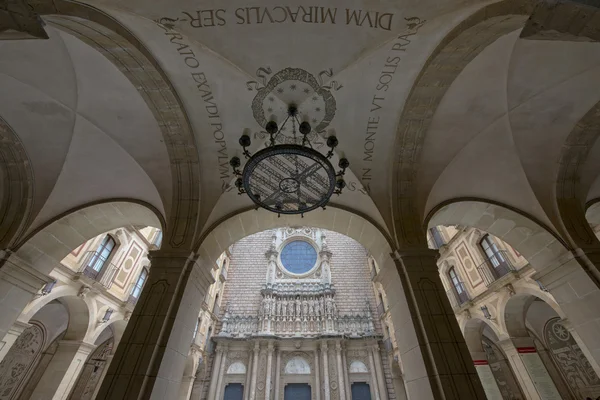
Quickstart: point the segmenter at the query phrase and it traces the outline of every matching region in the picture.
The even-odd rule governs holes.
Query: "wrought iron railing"
[[[385,313],[386,311],[385,306],[381,301],[377,306],[377,310],[379,317],[382,317]]]
[[[509,256],[506,251],[499,251],[488,257],[482,264],[476,267],[486,286],[490,286],[496,280],[516,270],[510,261]]]
[[[456,287],[451,289],[446,292],[451,304],[452,308],[457,308],[471,300],[469,295],[463,282],[459,282]]]
[[[94,251],[88,251],[85,255],[82,263],[78,272],[83,275],[98,282],[106,288],[109,289],[112,285],[115,276],[118,271],[118,268],[99,253]]]

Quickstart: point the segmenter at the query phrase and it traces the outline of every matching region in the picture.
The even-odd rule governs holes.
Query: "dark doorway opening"
[[[351,385],[352,399],[353,400],[371,400],[371,396],[370,387],[368,383],[364,382],[356,382]]]
[[[240,383],[229,383],[225,388],[224,396],[224,400],[243,400],[243,385]]]
[[[285,386],[284,396],[284,400],[311,400],[311,390],[310,385],[303,383],[292,383]]]

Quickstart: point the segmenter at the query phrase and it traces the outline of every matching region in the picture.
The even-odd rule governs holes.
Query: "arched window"
[[[219,306],[219,294],[217,294],[215,298],[212,313],[218,316],[220,311]]]
[[[193,337],[192,341],[194,341],[196,338],[198,331],[200,323],[200,319],[199,318],[196,320],[196,324],[194,330]]]
[[[480,245],[488,261],[492,268],[492,272],[496,279],[503,276],[509,272],[509,266],[507,262],[506,256],[499,249],[497,245],[492,239],[489,235],[485,235],[481,240]]]
[[[160,247],[162,242],[163,234],[161,230],[158,230],[152,243],[158,247]]]
[[[146,268],[143,268],[138,278],[134,287],[133,288],[131,295],[134,299],[138,299],[140,295],[146,280],[147,280],[148,272]]]
[[[102,242],[97,249],[92,255],[87,263],[87,267],[92,269],[96,272],[100,272],[105,265],[108,261],[111,254],[116,246],[115,240],[110,235],[106,235]]]
[[[463,304],[464,302],[468,301],[468,295],[465,288],[463,283],[460,280],[458,276],[454,267],[451,267],[448,271],[448,276],[452,284],[459,304]]]

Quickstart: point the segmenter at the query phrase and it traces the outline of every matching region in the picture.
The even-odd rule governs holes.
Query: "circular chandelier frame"
[[[251,144],[251,138],[245,134],[241,136],[239,142],[243,149],[243,154],[248,161],[240,172],[241,161],[239,157],[233,157],[229,162],[237,178],[235,183],[239,195],[246,193],[257,206],[278,214],[303,214],[320,207],[324,209],[333,194],[341,194],[346,185],[343,177],[349,164],[348,159],[340,158],[338,165],[341,169],[336,173],[330,161],[338,144],[336,136],[327,137],[327,145],[330,149],[325,156],[313,148],[308,137],[312,128],[308,122],[298,120],[298,108],[293,104],[288,106],[288,115],[280,128],[275,121],[267,122],[265,129],[270,136],[267,146],[253,155],[247,149]],[[276,144],[276,139],[290,119],[292,123],[292,134],[296,143],[300,140],[301,144]],[[296,139],[296,124],[297,122],[301,138]]]

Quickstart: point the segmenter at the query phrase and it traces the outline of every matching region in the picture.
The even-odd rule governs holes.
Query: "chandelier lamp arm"
[[[299,118],[298,109],[295,104],[289,104],[287,117],[280,126],[273,120],[268,121],[264,127],[269,136],[269,144],[252,155],[248,150],[251,144],[251,137],[245,133],[240,137],[239,142],[246,160],[243,167],[241,157],[233,156],[230,161],[239,195],[246,193],[257,206],[278,214],[298,214],[302,216],[307,212],[320,207],[324,209],[332,194],[340,195],[346,186],[344,176],[350,162],[342,156],[338,163],[339,170],[335,170],[331,161],[339,142],[335,135],[327,136],[326,143],[329,150],[325,155],[313,148],[310,135],[312,128],[309,122]],[[284,132],[284,126],[291,120],[292,126],[291,132]],[[296,127],[302,136],[301,141],[297,134]],[[279,135],[286,136],[281,140]],[[278,143],[278,138],[282,143]]]

